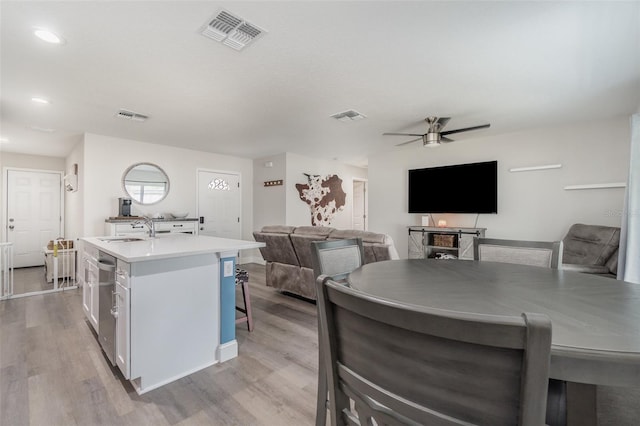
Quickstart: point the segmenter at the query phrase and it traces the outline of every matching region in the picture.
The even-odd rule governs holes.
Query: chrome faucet
[[[136,221],[135,224],[142,224],[146,225],[149,229],[149,235],[152,239],[156,237],[155,227],[155,223],[152,218],[148,218],[146,217],[142,220]]]

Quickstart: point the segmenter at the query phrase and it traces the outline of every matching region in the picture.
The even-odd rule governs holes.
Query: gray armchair
[[[563,246],[562,269],[567,270],[601,275],[615,278],[617,274],[618,250],[620,239],[620,228],[596,225],[573,224],[563,240]]]

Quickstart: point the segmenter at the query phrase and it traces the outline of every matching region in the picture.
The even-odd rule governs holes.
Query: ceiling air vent
[[[354,110],[350,110],[342,112],[329,116],[343,122],[354,121],[360,120],[366,118],[366,116]]]
[[[145,115],[126,110],[122,109],[117,112],[116,117],[117,117],[129,120],[141,122],[146,121],[149,117]]]
[[[201,31],[201,34],[206,37],[222,43],[238,51],[242,49],[265,33],[265,31],[239,17],[236,16],[222,9]]]

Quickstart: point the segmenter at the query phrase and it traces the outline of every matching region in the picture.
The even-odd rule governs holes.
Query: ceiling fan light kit
[[[436,147],[440,145],[441,143],[440,134],[438,133],[428,133],[424,135],[423,136],[423,146],[426,147]]]
[[[428,133],[422,134],[396,133],[385,133],[382,135],[407,136],[418,136],[418,138],[395,145],[400,146],[412,143],[422,139],[423,147],[434,147],[438,146],[443,142],[447,143],[455,141],[445,136],[446,135],[468,131],[486,128],[490,127],[490,124],[486,124],[477,126],[452,130],[443,132],[442,130],[451,118],[449,117],[437,117],[431,116],[424,119],[429,124]]]

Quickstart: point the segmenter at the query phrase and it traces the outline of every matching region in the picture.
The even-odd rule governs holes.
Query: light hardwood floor
[[[256,264],[242,265],[250,274],[250,285],[255,325],[254,332],[248,333],[245,322],[236,326],[240,355],[235,359],[208,368],[138,397],[129,382],[123,379],[118,369],[110,366],[84,317],[81,306],[81,289],[9,300],[0,302],[0,426],[30,425],[34,426],[149,425],[244,425],[293,426],[314,424],[317,377],[317,327],[316,308],[314,304],[283,295],[265,286],[264,267]],[[640,388],[616,388],[600,387],[598,391],[599,425],[604,426],[628,426],[640,424]]]
[[[284,295],[264,286],[264,267],[253,264],[243,266],[249,270],[255,329],[249,334],[245,324],[238,324],[236,329],[239,346],[239,358],[208,368],[143,395],[139,397],[115,367],[110,367],[85,319],[81,307],[81,289],[0,302],[0,425],[81,425],[309,425],[314,424],[317,377],[317,337],[315,305]]]
[[[33,292],[49,290],[53,290],[53,282],[49,283],[46,282],[44,266],[33,266],[35,267],[18,268],[14,269],[14,290],[13,294],[18,295]]]

